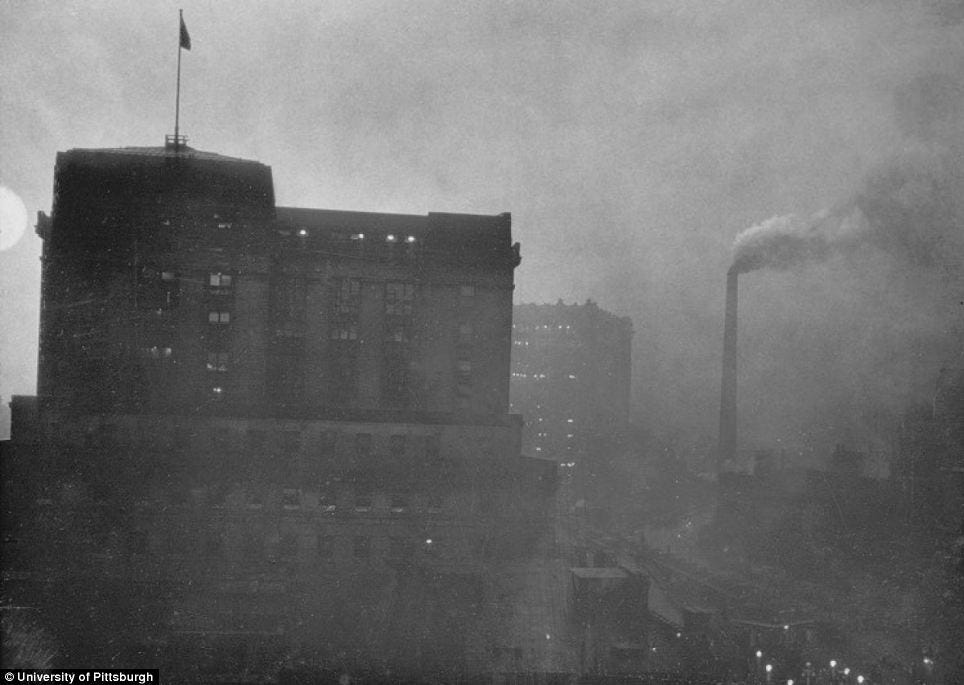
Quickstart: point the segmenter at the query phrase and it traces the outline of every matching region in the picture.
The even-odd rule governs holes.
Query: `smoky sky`
[[[516,302],[593,301],[634,321],[634,416],[656,431],[680,435],[712,435],[718,410],[724,280],[737,234],[776,215],[810,216],[856,193],[915,144],[946,160],[960,130],[942,130],[927,117],[964,70],[964,13],[959,2],[833,1],[473,2],[119,2],[9,2],[1,3],[0,181],[22,196],[31,211],[50,209],[54,153],[69,148],[160,144],[173,129],[178,7],[183,7],[193,49],[183,55],[181,129],[194,147],[271,164],[279,205],[411,213],[510,211],[524,261],[516,273]],[[779,444],[798,451],[840,440],[864,441],[904,403],[920,395],[951,354],[953,271],[904,269],[879,245],[784,271],[747,273],[741,280],[741,439],[747,444]],[[0,256],[2,298],[0,394],[34,391],[39,290],[39,239],[32,235]],[[912,93],[921,80],[934,84],[931,97]]]

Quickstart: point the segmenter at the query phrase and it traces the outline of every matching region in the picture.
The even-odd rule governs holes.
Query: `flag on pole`
[[[190,50],[191,48],[191,40],[182,16],[180,18],[180,41],[179,45],[181,49]]]

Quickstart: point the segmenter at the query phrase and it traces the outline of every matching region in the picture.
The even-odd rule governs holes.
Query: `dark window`
[[[334,431],[325,431],[321,433],[319,442],[320,456],[324,458],[330,458],[334,456],[336,440]]]
[[[279,544],[279,557],[283,559],[293,559],[297,556],[298,546],[298,540],[296,534],[288,532],[282,535]]]
[[[390,316],[397,316],[410,317],[412,313],[415,294],[415,286],[412,284],[396,282],[390,282],[386,284],[385,299],[385,313]]]
[[[400,458],[405,456],[407,440],[404,434],[390,435],[390,456]]]
[[[283,434],[282,446],[285,453],[291,454],[300,452],[302,443],[301,433],[290,431]]]
[[[128,548],[130,553],[137,554],[146,554],[148,551],[148,534],[144,531],[130,531],[128,539]]]
[[[305,335],[306,324],[307,288],[305,279],[283,277],[275,279],[272,283],[272,315],[276,337],[284,338],[301,337]]]
[[[411,378],[411,362],[406,350],[389,350],[384,357],[384,370],[383,385],[385,399],[390,402],[404,405],[408,403]]]
[[[369,557],[371,549],[370,538],[366,536],[355,536],[353,542],[353,554],[355,558],[362,559]]]
[[[373,503],[373,497],[371,492],[367,490],[358,490],[354,496],[354,508],[356,512],[364,513],[371,511]]]
[[[414,555],[414,546],[412,540],[408,538],[398,537],[394,537],[390,539],[389,555],[392,561],[410,561]]]
[[[428,513],[435,514],[441,513],[443,506],[443,499],[440,495],[432,494],[428,496],[427,503],[427,509]]]
[[[305,369],[304,358],[297,354],[280,354],[270,360],[272,374],[269,379],[271,395],[275,401],[284,404],[297,404],[303,400],[305,385]]]
[[[440,456],[440,439],[438,435],[427,435],[425,438],[425,457],[431,460],[437,460]]]
[[[217,531],[212,530],[205,533],[202,542],[202,553],[208,555],[219,555],[222,549],[222,535]]]
[[[254,452],[260,452],[264,450],[266,442],[266,433],[264,430],[256,429],[249,429],[247,432],[247,446],[249,451]]]
[[[460,323],[458,331],[458,344],[461,346],[467,346],[472,344],[473,338],[473,328],[471,324],[467,323]]]
[[[334,557],[334,537],[327,535],[319,535],[317,542],[317,546],[318,556],[320,559],[329,560]]]
[[[252,558],[260,558],[263,554],[264,550],[262,538],[258,533],[249,531],[242,537],[243,543],[243,552],[245,556]]]
[[[300,490],[293,488],[286,488],[283,493],[283,508],[287,510],[292,510],[299,509],[301,505],[301,495]]]
[[[336,314],[349,315],[356,315],[360,306],[361,296],[361,284],[358,279],[350,278],[340,278],[335,280],[335,287],[334,308]]]
[[[370,456],[372,449],[372,435],[368,433],[357,433],[355,441],[355,451],[357,456],[366,458]]]

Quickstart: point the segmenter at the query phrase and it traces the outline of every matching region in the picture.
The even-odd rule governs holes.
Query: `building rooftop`
[[[186,146],[175,147],[171,146],[141,147],[130,147],[106,148],[74,148],[59,154],[83,158],[94,158],[100,156],[120,156],[187,159],[208,161],[257,164],[262,163],[252,160],[232,157],[211,152],[199,150]]]

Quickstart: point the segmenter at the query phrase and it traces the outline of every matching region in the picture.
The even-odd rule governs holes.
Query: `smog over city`
[[[0,461],[3,483],[3,669],[88,669],[103,677],[182,682],[951,683],[964,681],[964,144],[964,0],[466,1],[8,2],[0,11]]]

